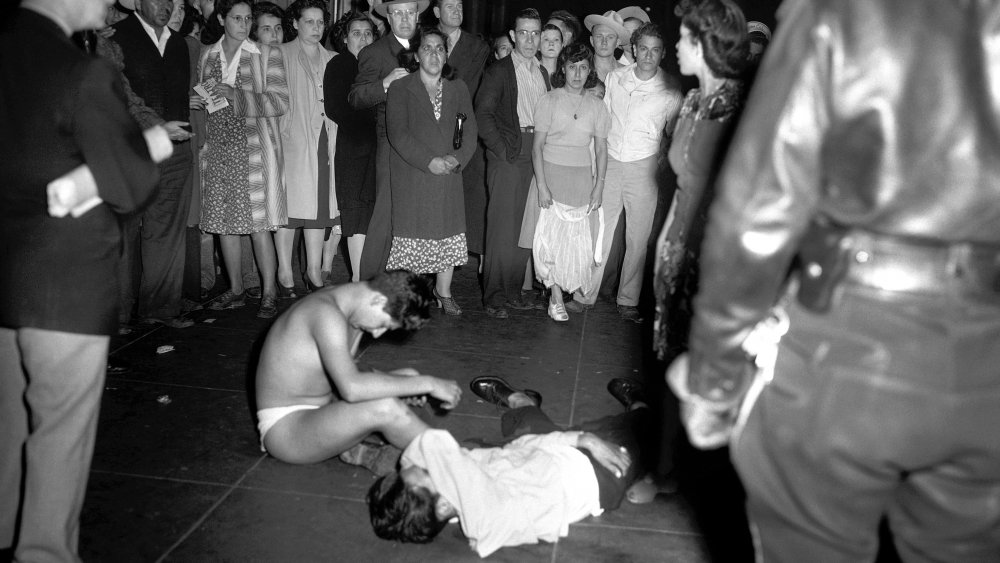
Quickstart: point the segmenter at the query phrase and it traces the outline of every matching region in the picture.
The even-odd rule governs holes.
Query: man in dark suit
[[[526,262],[530,257],[530,250],[519,248],[518,241],[528,191],[533,174],[531,155],[534,128],[533,113],[535,104],[547,90],[535,55],[539,45],[541,22],[538,11],[530,8],[521,11],[516,17],[514,29],[508,32],[515,46],[512,53],[486,69],[476,100],[476,113],[480,137],[487,150],[487,183],[488,197],[484,273],[484,302],[487,314],[494,318],[508,318],[507,307],[518,309],[531,309],[535,306],[521,296]]]
[[[461,27],[464,20],[463,0],[436,0],[433,12],[439,21],[438,28],[448,36],[448,64],[455,69],[456,76],[464,81],[468,87],[471,95],[475,98],[490,51],[489,45],[477,36],[463,31]],[[462,172],[464,188],[466,219],[466,236],[469,250],[477,254],[483,254],[486,199],[485,172],[485,160],[481,147],[477,147],[477,151]]]
[[[191,326],[191,321],[180,318],[185,255],[186,226],[192,195],[187,180],[192,164],[189,136],[181,127],[188,126],[189,109],[190,55],[184,38],[167,27],[173,7],[171,0],[135,0],[135,11],[133,15],[115,24],[112,38],[121,48],[124,59],[124,74],[136,94],[166,122],[175,144],[173,156],[160,165],[160,180],[155,198],[141,214],[126,222],[124,260],[137,260],[140,271],[137,301],[137,315],[142,322],[163,324],[176,328]],[[126,296],[134,294],[131,287],[124,287]]]
[[[348,96],[349,103],[357,110],[376,107],[376,130],[377,136],[376,201],[368,228],[360,265],[360,279],[366,280],[385,270],[391,245],[392,234],[391,215],[391,197],[389,181],[389,155],[391,150],[386,133],[385,104],[389,84],[409,73],[399,65],[398,56],[402,50],[409,47],[409,41],[416,34],[418,16],[429,6],[429,0],[409,1],[386,1],[374,7],[374,12],[388,20],[390,32],[362,50],[358,57],[358,74]]]
[[[69,39],[70,32],[101,27],[109,0],[26,0],[0,32],[0,155],[0,179],[0,327],[0,560],[37,561],[77,561],[78,523],[93,451],[110,338],[117,327],[117,266],[121,241],[119,217],[136,210],[153,194],[157,172],[142,132],[128,112],[119,75],[105,60],[83,54]],[[168,155],[171,145],[165,130],[156,126],[145,135]]]

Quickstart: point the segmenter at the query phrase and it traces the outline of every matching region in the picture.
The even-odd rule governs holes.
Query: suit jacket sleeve
[[[477,122],[479,135],[485,146],[495,154],[502,157],[506,157],[506,147],[501,136],[497,121],[497,114],[501,109],[502,95],[505,87],[504,83],[507,73],[502,70],[502,63],[497,63],[486,69],[477,97],[475,114]]]
[[[373,44],[363,49],[359,54],[359,71],[348,96],[348,101],[352,107],[359,110],[373,107],[387,100],[387,93],[383,88],[382,81],[387,73],[383,71],[383,54],[381,50],[381,45]]]
[[[74,102],[74,137],[83,154],[83,159],[91,169],[97,183],[99,196],[116,213],[125,214],[135,211],[152,197],[158,176],[158,168],[151,160],[145,140],[140,129],[124,107],[125,97],[120,80],[113,68],[100,59],[91,59],[81,64],[80,93]]]
[[[420,139],[420,131],[411,131],[409,125],[410,113],[418,110],[410,106],[414,98],[405,85],[408,81],[397,80],[390,85],[386,107],[386,120],[388,140],[398,155],[411,166],[422,171],[428,171],[428,166],[432,159],[441,155],[434,154],[429,148],[428,144]],[[435,127],[435,123],[428,123],[427,127]]]
[[[289,108],[289,91],[282,53],[278,49],[265,47],[262,55],[266,55],[266,71],[264,92],[259,93],[252,90],[241,89],[235,90],[234,96],[235,114],[245,117],[275,117],[285,114]]]

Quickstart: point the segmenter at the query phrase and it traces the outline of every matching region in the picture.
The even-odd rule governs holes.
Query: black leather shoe
[[[611,395],[628,409],[636,402],[645,402],[643,399],[643,385],[635,380],[624,378],[613,378],[607,385],[607,389]]]
[[[523,393],[531,398],[535,402],[536,406],[540,407],[542,402],[542,396],[536,391],[528,389],[516,389],[509,385],[504,379],[494,376],[482,376],[473,379],[470,383],[470,388],[474,394],[486,401],[501,407],[510,408],[508,400],[511,394],[518,392]]]

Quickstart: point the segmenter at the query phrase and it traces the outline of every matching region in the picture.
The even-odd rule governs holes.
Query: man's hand
[[[390,72],[382,81],[384,91],[385,90],[386,92],[392,82],[408,75],[410,73],[401,67],[397,67]]]
[[[722,407],[689,392],[688,388],[689,366],[688,353],[677,357],[667,370],[667,383],[680,401],[680,417],[692,445],[703,450],[714,449],[728,445],[738,413],[739,405],[728,407]]]
[[[447,380],[431,377],[430,379],[433,385],[433,387],[429,395],[434,398],[439,400],[443,409],[449,410],[455,408],[461,399],[461,387],[453,380]]]
[[[184,141],[190,139],[193,135],[188,131],[182,128],[189,125],[189,122],[177,121],[170,121],[163,124],[163,126],[166,130],[171,141]]]
[[[625,447],[619,447],[592,434],[584,432],[580,435],[577,444],[579,448],[587,449],[595,460],[610,471],[617,478],[622,478],[626,473],[631,463],[631,459]]]

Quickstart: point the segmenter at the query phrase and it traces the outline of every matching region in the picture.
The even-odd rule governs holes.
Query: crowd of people
[[[261,450],[290,464],[338,457],[380,473],[367,498],[373,527],[382,538],[426,543],[455,517],[477,553],[566,536],[570,523],[648,496],[634,434],[652,425],[642,383],[613,379],[608,388],[627,413],[570,431],[559,430],[540,410],[542,395],[492,376],[472,380],[472,393],[504,409],[502,446],[467,450],[410,409],[430,400],[448,410],[462,399],[458,383],[403,367],[389,373],[360,371],[353,360],[362,335],[423,326],[433,306],[457,317],[474,297],[452,294],[453,271],[477,254],[486,316],[504,320],[512,309],[539,309],[559,323],[594,306],[608,267],[619,270],[615,301],[622,320],[639,323],[647,253],[655,238],[653,342],[691,444],[704,449],[729,445],[745,489],[760,559],[870,561],[878,550],[878,522],[886,517],[905,560],[989,561],[1000,551],[1000,442],[987,428],[997,421],[1000,251],[1000,177],[988,156],[996,146],[996,5],[987,1],[854,3],[787,1],[780,12],[781,34],[747,18],[733,0],[680,0],[673,11],[681,23],[674,48],[680,73],[698,82],[687,94],[661,64],[669,49],[663,29],[636,5],[585,16],[525,8],[491,41],[463,30],[463,0],[389,0],[350,10],[334,21],[326,1],[176,0],[27,0],[0,36],[0,134],[4,155],[0,339],[0,555],[19,560],[73,560],[111,335],[136,320],[181,329],[216,275],[216,244],[227,287],[208,307],[231,310],[257,298],[259,318],[277,317],[279,299],[300,298],[270,326],[255,375]],[[352,283],[336,285],[330,272],[345,236]],[[664,187],[656,181],[663,156],[677,182]],[[657,208],[664,190],[671,194],[659,226]]]

